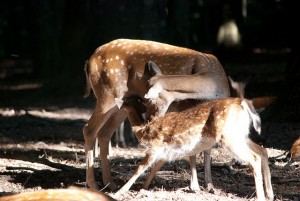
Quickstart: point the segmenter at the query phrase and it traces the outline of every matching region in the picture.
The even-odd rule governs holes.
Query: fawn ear
[[[161,75],[162,74],[160,69],[157,65],[157,63],[156,65],[153,61],[149,61],[148,64],[148,69],[151,75],[155,76],[156,75]]]

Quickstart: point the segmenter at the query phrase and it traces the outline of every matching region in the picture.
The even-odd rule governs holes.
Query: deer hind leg
[[[233,152],[241,159],[249,163],[252,168],[252,170],[254,177],[256,190],[257,200],[261,201],[265,200],[265,195],[263,185],[262,170],[261,163],[262,165],[262,160],[259,154],[249,147],[249,143],[245,143],[245,144],[239,140],[238,142],[232,143],[230,147]]]
[[[111,110],[113,110],[109,118],[103,126],[99,132],[97,137],[98,137],[99,144],[100,148],[100,157],[102,170],[102,174],[104,185],[108,185],[108,187],[112,190],[116,190],[117,186],[113,181],[111,174],[111,170],[109,156],[108,158],[109,152],[109,146],[111,138],[113,134],[113,133],[119,125],[123,122],[126,117],[126,113],[122,110],[119,110],[116,106]]]
[[[271,176],[269,167],[268,162],[268,154],[266,149],[256,144],[250,139],[248,139],[248,144],[252,151],[253,151],[260,155],[262,162],[262,167],[263,177],[266,195],[269,200],[273,200],[274,199],[274,195],[271,182]]]
[[[204,151],[204,186],[206,187],[208,191],[210,191],[214,189],[214,186],[212,181],[211,172],[211,149],[209,149]]]
[[[91,117],[83,128],[83,132],[85,143],[86,164],[86,180],[87,186],[88,186],[93,189],[98,189],[98,187],[95,180],[94,169],[94,153],[93,149],[95,144],[97,134],[102,127],[110,116],[110,112],[108,112],[104,113],[102,107],[101,108],[99,102],[97,102],[94,112]]]
[[[196,166],[196,155],[193,155],[189,157],[190,163],[191,176],[190,183],[190,189],[193,191],[199,191],[200,189],[198,181]]]

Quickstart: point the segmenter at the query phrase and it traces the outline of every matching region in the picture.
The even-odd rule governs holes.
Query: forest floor
[[[38,191],[44,189],[50,189],[65,188],[73,185],[85,188],[85,166],[84,143],[81,129],[92,113],[92,108],[64,108],[15,110],[7,108],[0,108],[0,196],[30,191]],[[188,189],[190,176],[189,163],[185,159],[167,163],[158,171],[149,191],[139,189],[145,177],[139,178],[130,191],[121,200],[194,200],[198,199],[205,200],[252,200],[255,196],[255,188],[253,176],[248,166],[242,163],[231,166],[232,156],[226,149],[219,147],[212,150],[212,176],[216,191],[209,192],[203,188],[198,192],[193,192]],[[288,158],[284,153],[290,145],[290,140],[281,139],[280,135],[289,135],[293,138],[300,133],[300,125],[287,123],[281,124],[267,124],[263,126],[263,133],[273,133],[264,141],[276,145],[276,147],[267,147],[274,191],[277,200],[300,200],[300,162],[294,162],[291,168],[284,168]],[[125,148],[112,147],[110,159],[111,159],[113,177],[120,186],[126,182],[144,155],[144,148],[132,144],[132,146]],[[199,183],[203,187],[203,157],[200,153],[197,157],[197,168]],[[96,174],[99,186],[108,194],[113,196],[113,193],[106,189],[101,181],[101,167],[96,159]]]
[[[45,92],[39,83],[21,83],[20,79],[13,78],[13,82],[1,81],[0,86],[0,196],[32,191],[39,191],[45,189],[58,189],[73,186],[86,187],[85,178],[85,163],[84,142],[82,132],[82,128],[90,117],[94,108],[95,99],[91,97],[86,100],[70,97],[55,97],[55,90]],[[188,187],[190,177],[189,162],[184,159],[167,163],[160,169],[152,182],[149,190],[140,190],[141,185],[146,176],[141,176],[122,200],[140,201],[145,200],[171,200],[175,201],[184,200],[253,200],[255,196],[255,188],[253,175],[246,163],[230,165],[233,157],[226,149],[219,147],[212,150],[212,177],[215,188],[214,192],[209,192],[204,188],[197,192],[190,191]],[[300,136],[300,122],[268,122],[263,121],[261,138],[255,134],[251,135],[255,141],[267,148],[274,192],[276,200],[287,200],[300,201],[300,166],[299,162],[292,163],[290,168],[285,167],[289,159],[287,153],[295,139]],[[259,64],[247,62],[228,66],[224,65],[225,71],[235,79],[244,72],[251,75],[251,80],[246,89],[246,97],[253,97],[259,95],[277,95],[286,63],[276,61],[276,65],[268,60]],[[110,157],[111,161],[112,175],[116,183],[121,186],[127,181],[145,154],[144,149],[140,147],[127,136],[127,148],[113,146]],[[101,190],[109,195],[115,195],[103,186],[100,162],[97,158],[95,164],[96,179]],[[203,154],[197,154],[197,169],[200,186],[203,186],[204,175],[203,170]],[[42,92],[32,96],[29,92],[34,91],[41,87]]]

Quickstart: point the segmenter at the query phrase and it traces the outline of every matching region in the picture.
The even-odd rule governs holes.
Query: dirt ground
[[[73,185],[85,188],[85,161],[82,132],[81,131],[83,126],[92,113],[93,106],[86,108],[82,107],[64,108],[49,107],[45,108],[30,108],[24,109],[0,108],[0,196],[30,191],[36,191],[44,189],[51,189],[64,188]],[[227,150],[220,147],[213,149],[212,174],[213,180],[216,190],[213,192],[209,192],[203,188],[198,192],[193,192],[188,189],[190,174],[188,160],[179,160],[165,164],[155,177],[149,190],[139,190],[145,177],[141,176],[128,193],[121,200],[197,200],[253,200],[255,196],[255,188],[253,176],[247,165],[242,163],[231,166],[232,156]],[[294,162],[290,168],[284,168],[288,158],[285,153],[294,138],[300,135],[300,124],[285,124],[265,123],[263,127],[262,133],[265,144],[271,144],[277,147],[267,147],[274,191],[277,200],[300,200],[300,162]],[[144,149],[131,142],[131,146],[124,148],[112,147],[110,159],[111,159],[113,176],[117,184],[122,185],[126,182],[144,155]],[[203,157],[200,153],[197,157],[197,168],[199,183],[203,186]],[[101,189],[109,195],[114,195],[101,182],[101,170],[98,159],[96,161],[96,175]],[[281,138],[282,134],[290,135],[290,139]]]

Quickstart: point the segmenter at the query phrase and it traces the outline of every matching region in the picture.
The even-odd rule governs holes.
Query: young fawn
[[[216,143],[220,143],[228,148],[241,159],[247,162],[251,165],[254,176],[257,196],[258,200],[265,200],[265,192],[267,198],[271,200],[274,198],[271,182],[271,177],[268,162],[268,157],[266,149],[256,144],[248,138],[250,125],[252,122],[256,131],[260,133],[261,128],[260,119],[249,100],[238,98],[224,98],[200,104],[192,108],[179,112],[170,112],[145,124],[142,116],[137,105],[141,103],[137,100],[128,99],[122,106],[126,111],[134,132],[141,145],[147,148],[146,155],[136,170],[131,178],[115,195],[117,197],[127,192],[136,180],[148,167],[153,166],[144,184],[144,189],[148,187],[156,172],[164,163],[165,161],[169,161],[183,157],[194,155],[204,150],[210,149]],[[263,179],[265,184],[265,191],[263,187]]]
[[[109,196],[101,192],[98,192],[93,190],[80,188],[78,187],[70,187],[66,189],[52,189],[39,191],[31,192],[26,192],[8,196],[0,197],[0,201],[27,201],[31,200],[32,201],[96,201],[94,200],[101,201],[116,201],[116,200]]]

